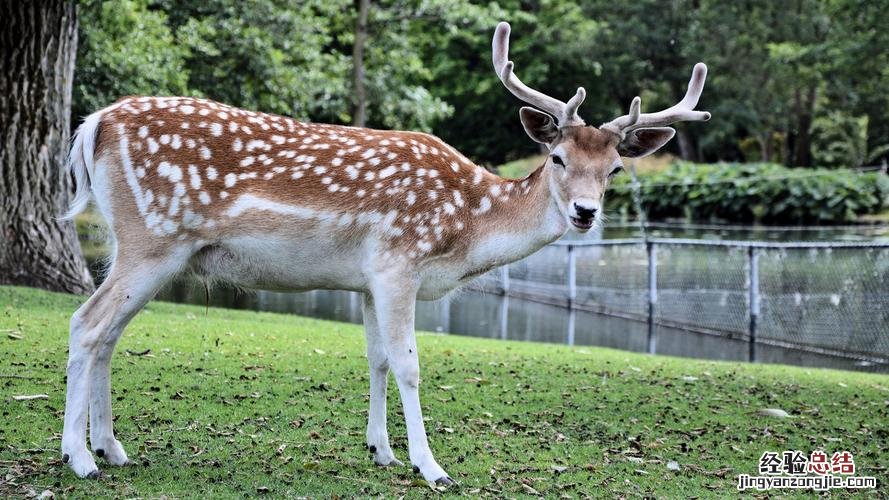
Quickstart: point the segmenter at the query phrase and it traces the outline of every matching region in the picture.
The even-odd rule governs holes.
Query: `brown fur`
[[[530,180],[503,180],[478,167],[436,137],[423,133],[387,131],[300,122],[289,118],[242,110],[208,100],[185,98],[128,98],[121,100],[102,116],[96,149],[113,171],[108,171],[115,191],[132,194],[121,159],[122,139],[133,170],[143,176],[136,180],[143,193],[151,193],[145,212],[155,212],[176,226],[174,231],[153,232],[161,240],[187,237],[212,241],[248,227],[263,232],[282,222],[265,211],[245,211],[237,228],[223,223],[224,213],[244,194],[285,205],[305,207],[353,217],[346,230],[363,231],[354,222],[361,213],[388,214],[395,210],[393,246],[416,251],[417,255],[431,256],[451,251],[455,242],[489,218],[503,213],[503,205],[511,199],[526,197],[531,192]],[[114,215],[116,232],[136,232],[146,225],[133,196],[115,197]],[[200,220],[202,224],[185,225],[185,216]],[[171,209],[179,185],[178,209]]]

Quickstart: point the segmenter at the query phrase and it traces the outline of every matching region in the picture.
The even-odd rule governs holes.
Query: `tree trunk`
[[[676,135],[680,152],[680,156],[683,160],[693,162],[699,161],[696,148],[693,140],[689,134],[681,127],[677,127],[677,131]]]
[[[6,27],[0,34],[0,49],[5,64],[0,79],[0,193],[0,284],[24,285],[74,293],[85,293],[93,290],[93,283],[83,259],[73,223],[56,219],[66,210],[71,194],[71,179],[65,165],[70,129],[70,105],[77,36],[76,6],[72,0],[46,0],[37,2],[0,1],[0,15]]]
[[[811,166],[811,127],[813,118],[815,102],[817,95],[817,88],[813,83],[807,90],[805,97],[803,97],[798,93],[797,97],[799,101],[798,103],[797,124],[797,134],[794,149],[793,157],[795,166]]]
[[[364,48],[367,37],[367,23],[370,0],[356,0],[358,11],[353,49],[353,89],[352,124],[356,126],[362,127],[366,125],[366,111],[367,101],[365,83]]]
[[[759,141],[761,150],[761,162],[768,162],[771,160],[772,140],[771,133],[765,133],[759,137]]]

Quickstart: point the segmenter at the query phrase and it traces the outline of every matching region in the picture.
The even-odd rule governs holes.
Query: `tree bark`
[[[70,111],[72,82],[77,40],[76,4],[71,0],[17,1],[3,0],[0,4],[0,15],[6,27],[0,34],[0,49],[5,64],[0,79],[0,214],[0,284],[24,285],[74,293],[87,293],[93,289],[93,283],[82,255],[73,223],[56,219],[66,210],[72,191],[71,177],[65,167],[70,129]]]
[[[363,128],[366,124],[366,114],[367,100],[365,82],[364,49],[367,37],[367,23],[370,0],[356,0],[356,5],[358,12],[353,49],[353,89],[352,124]]]
[[[817,96],[817,88],[813,83],[806,91],[805,97],[798,89],[796,97],[797,99],[797,133],[794,148],[793,162],[795,166],[811,166],[812,161],[811,156],[811,129],[814,112],[815,101]]]

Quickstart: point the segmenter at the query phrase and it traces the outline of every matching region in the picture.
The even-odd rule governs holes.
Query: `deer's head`
[[[707,69],[703,63],[695,64],[685,97],[678,104],[657,113],[640,113],[641,98],[634,97],[628,114],[597,127],[587,126],[576,112],[585,97],[585,90],[581,87],[567,103],[541,93],[523,84],[513,72],[513,62],[508,60],[508,51],[510,27],[508,23],[502,22],[497,25],[493,41],[493,63],[497,75],[510,92],[533,107],[521,107],[520,118],[526,133],[535,141],[544,145],[550,153],[544,166],[551,194],[562,214],[577,231],[586,233],[601,217],[604,193],[614,175],[623,169],[621,157],[642,157],[657,151],[675,135],[675,129],[666,126],[679,121],[708,121],[711,113],[694,110],[704,86]]]

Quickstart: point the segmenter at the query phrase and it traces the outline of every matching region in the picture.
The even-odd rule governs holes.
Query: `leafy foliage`
[[[643,208],[650,219],[681,218],[703,221],[713,220],[750,221],[769,224],[784,223],[833,223],[854,221],[859,215],[875,213],[889,206],[889,177],[879,172],[863,173],[846,169],[793,169],[774,164],[722,164],[704,165],[685,162],[678,162],[668,169],[652,173],[639,173]],[[635,213],[633,201],[630,175],[624,175],[616,180],[606,202],[608,209],[630,214]]]
[[[175,37],[168,24],[168,17],[163,11],[149,10],[149,0],[126,0],[111,2],[96,0],[82,0],[79,8],[81,33],[79,40],[73,96],[73,113],[75,126],[80,118],[127,95],[176,95],[189,93],[187,63],[188,50],[176,43]]]
[[[868,131],[869,119],[867,115],[854,117],[836,109],[815,119],[812,126],[815,141],[813,147],[813,156],[820,164],[830,166],[840,166],[849,164],[862,165],[875,160],[889,151],[889,144],[881,144],[872,150],[868,150]]]
[[[490,66],[491,35],[496,21],[507,20],[514,26],[512,57],[524,82],[564,100],[582,85],[589,96],[580,111],[590,124],[598,124],[624,112],[633,95],[642,94],[644,112],[667,106],[682,97],[692,64],[703,59],[711,68],[701,107],[714,113],[709,124],[681,124],[669,151],[691,160],[742,160],[779,161],[790,165],[833,164],[852,167],[886,158],[885,137],[889,136],[889,32],[879,24],[889,0],[758,0],[728,3],[715,0],[633,1],[591,0],[579,3],[545,0],[537,2],[468,0],[383,0],[371,3],[365,58],[369,126],[432,131],[478,162],[496,164],[534,154],[538,146],[526,138],[516,114],[521,104],[501,86]],[[83,115],[128,94],[199,94],[235,105],[317,121],[351,123],[352,49],[356,23],[356,6],[349,0],[287,2],[283,0],[128,0],[118,1],[85,0],[81,2],[81,39],[74,100],[76,114]],[[855,124],[863,117],[869,119],[866,130]],[[843,126],[858,127],[851,136]]]

